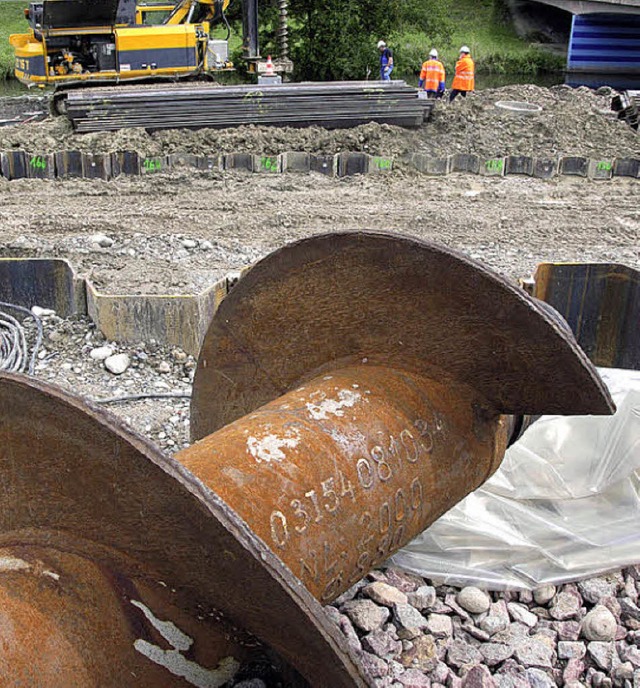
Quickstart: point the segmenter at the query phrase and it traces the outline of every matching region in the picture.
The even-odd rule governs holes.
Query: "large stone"
[[[464,641],[455,639],[449,646],[447,654],[448,663],[456,667],[461,667],[465,665],[481,664],[483,657],[479,650]]]
[[[104,367],[110,372],[115,375],[121,375],[129,368],[130,362],[129,356],[124,353],[110,356],[104,360]]]
[[[576,617],[581,607],[581,601],[578,595],[573,593],[564,591],[557,594],[550,609],[550,613],[551,617],[557,620],[567,620]]]
[[[508,659],[498,671],[494,675],[494,679],[498,688],[530,688],[530,684],[526,676],[524,668],[519,665],[514,659]]]
[[[556,622],[553,622],[553,628],[557,631],[559,640],[574,641],[579,638],[581,627],[580,622],[574,621]]]
[[[640,668],[640,650],[637,646],[632,646],[627,648],[624,654],[624,660],[632,663],[636,668]]]
[[[463,631],[472,637],[483,642],[489,642],[491,638],[489,634],[480,628],[476,627],[471,620],[470,620],[462,624],[461,629]]]
[[[457,603],[465,610],[472,614],[480,614],[489,611],[491,604],[491,600],[487,594],[478,588],[473,586],[467,586],[460,591],[456,598]]]
[[[540,667],[551,668],[552,664],[553,650],[548,640],[534,635],[525,642],[521,642],[515,649],[515,656],[518,661],[526,667]]]
[[[342,610],[351,620],[355,626],[366,632],[371,632],[380,629],[390,616],[390,612],[386,607],[377,605],[371,600],[353,600],[347,602],[343,605]]]
[[[613,659],[615,651],[615,647],[613,642],[609,642],[593,641],[588,644],[587,649],[589,655],[593,660],[597,666],[607,672],[611,670],[613,663]]]
[[[365,672],[374,678],[381,678],[388,675],[389,669],[386,662],[375,655],[365,651],[360,652],[362,653],[358,653]]]
[[[543,606],[549,603],[554,597],[556,593],[556,587],[552,585],[545,585],[536,589],[533,593],[533,597],[535,601],[538,605]]]
[[[418,635],[427,626],[427,622],[424,616],[412,606],[407,603],[403,604],[395,604],[393,607],[393,618],[400,631],[406,632],[400,636],[406,639],[410,639]]]
[[[621,616],[623,620],[626,620],[632,618],[636,620],[640,620],[640,609],[637,604],[628,598],[621,598],[619,601],[621,612]]]
[[[446,663],[439,661],[436,665],[431,671],[429,675],[433,682],[444,684],[445,683],[450,672],[450,670]]]
[[[432,607],[436,600],[436,592],[434,587],[430,586],[421,586],[414,592],[409,592],[407,595],[409,603],[417,609],[421,611]]]
[[[619,665],[615,668],[613,672],[614,676],[617,680],[622,682],[626,680],[633,681],[634,673],[635,670],[633,664],[630,662],[624,662]]]
[[[377,603],[391,608],[395,604],[406,604],[408,600],[406,594],[394,587],[383,582],[375,582],[363,588],[363,593]]]
[[[112,356],[114,352],[112,347],[104,345],[104,346],[98,347],[91,350],[89,354],[90,358],[97,361],[103,361]]]
[[[371,633],[362,638],[362,645],[363,649],[374,654],[383,659],[389,660],[400,655],[402,651],[402,646],[401,642],[394,638],[391,633],[383,630],[379,630]]]
[[[481,620],[479,625],[481,629],[491,636],[508,628],[509,624],[509,617],[507,617],[495,614],[490,614]]]
[[[559,659],[582,659],[586,653],[586,647],[584,643],[572,641],[559,641],[557,647],[557,651]]]
[[[513,621],[522,623],[530,628],[534,628],[538,622],[538,617],[527,609],[524,605],[515,603],[508,603],[507,606],[509,613]]]
[[[578,582],[578,589],[584,599],[594,605],[600,603],[601,598],[609,596],[615,596],[619,585],[617,580],[611,577],[597,577]]]
[[[530,629],[523,624],[515,622],[509,625],[506,629],[497,633],[492,637],[492,641],[512,645],[514,647],[527,640],[530,636]]]
[[[453,636],[453,626],[451,618],[449,616],[440,614],[429,614],[426,629],[436,638],[447,638]]]
[[[582,634],[587,640],[596,641],[611,641],[615,639],[617,630],[617,623],[616,619],[609,609],[602,605],[598,605],[583,618],[581,629]]]
[[[490,667],[495,666],[503,662],[512,656],[514,652],[513,646],[500,643],[483,643],[478,647],[484,659],[485,664]]]
[[[395,567],[390,567],[385,571],[388,583],[405,593],[412,592],[424,585],[424,580],[418,576],[411,573]]]
[[[431,636],[423,635],[414,639],[411,647],[403,652],[399,660],[404,667],[416,669],[425,672],[429,672],[434,670],[439,666],[439,661],[436,644]]]
[[[471,668],[462,679],[462,688],[495,688],[495,683],[487,667],[480,665],[478,665]]]
[[[524,672],[532,688],[556,688],[557,684],[547,673],[540,669],[535,668],[531,668]]]
[[[573,658],[568,660],[567,664],[563,672],[563,678],[565,685],[578,680],[584,675],[585,665],[583,659]]]
[[[414,669],[407,669],[403,674],[396,679],[398,683],[399,683],[406,688],[431,688],[431,681],[425,674],[418,670]]]

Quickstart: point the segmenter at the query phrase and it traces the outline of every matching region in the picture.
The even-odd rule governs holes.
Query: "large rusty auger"
[[[549,311],[496,275],[450,250],[392,234],[357,232],[317,236],[286,247],[262,260],[239,282],[215,314],[200,355],[192,399],[193,445],[170,458],[105,412],[37,380],[11,375],[0,376],[0,473],[4,503],[0,516],[0,635],[3,645],[0,681],[5,686],[221,686],[244,669],[273,664],[289,686],[365,686],[368,680],[321,608],[492,475],[525,414],[607,414],[613,409],[608,393],[584,354]]]

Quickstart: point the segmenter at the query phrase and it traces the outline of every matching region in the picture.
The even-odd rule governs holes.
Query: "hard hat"
[[[464,45],[460,48],[460,53],[470,53],[470,49],[468,46]]]
[[[378,50],[379,49],[385,47],[386,47],[386,45],[385,41],[381,40],[380,40],[377,45]]]
[[[429,54],[430,57],[434,58],[438,58],[438,52],[436,49],[432,49]]]

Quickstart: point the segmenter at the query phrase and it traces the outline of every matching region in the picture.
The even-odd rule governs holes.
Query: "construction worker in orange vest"
[[[427,93],[429,98],[442,98],[445,88],[445,72],[443,64],[438,58],[438,53],[436,49],[432,49],[429,54],[429,59],[423,63],[419,81],[419,88],[423,88]]]
[[[467,93],[474,91],[475,85],[475,67],[474,62],[470,55],[470,49],[466,46],[462,46],[460,50],[460,57],[456,64],[455,75],[452,85],[452,90],[450,96],[450,103],[454,100],[459,93],[465,98]]]

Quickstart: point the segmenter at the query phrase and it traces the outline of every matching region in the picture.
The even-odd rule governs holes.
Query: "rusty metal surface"
[[[577,341],[595,365],[640,370],[640,271],[620,264],[564,263],[544,263],[538,266],[535,276],[534,295],[550,304],[562,314],[575,334]]]
[[[323,604],[331,601],[423,530],[492,474],[503,458],[509,423],[468,385],[432,380],[403,371],[361,363],[354,367],[343,368],[314,379],[177,454],[176,458],[217,494],[263,539]]]
[[[199,682],[197,676],[255,656],[279,657],[291,685],[306,685],[293,666],[312,684],[347,686],[367,685],[357,664],[342,647],[338,631],[327,620],[320,606],[273,554],[251,532],[245,523],[192,474],[136,435],[124,429],[114,417],[52,387],[26,377],[4,374],[0,375],[0,482],[3,492],[3,508],[0,512],[0,599],[2,603],[0,684],[4,686],[30,685],[53,686],[161,686],[218,685]],[[190,679],[180,678],[187,659]],[[37,669],[41,682],[29,680]],[[59,670],[58,683],[48,676]]]
[[[368,680],[313,596],[329,602],[483,481],[497,468],[516,421],[504,413],[607,413],[613,408],[605,387],[571,336],[548,310],[483,268],[450,251],[399,236],[360,232],[317,237],[289,246],[259,263],[234,289],[213,318],[199,361],[192,405],[193,436],[204,439],[170,459],[107,414],[43,383],[13,375],[0,375],[0,482],[5,493],[0,519],[0,608],[8,624],[0,624],[0,638],[9,649],[0,662],[0,684],[11,686],[41,676],[45,686],[217,686],[235,665],[267,656],[278,663],[288,686],[365,686]]]
[[[288,392],[323,371],[367,357],[372,365],[390,366],[426,375],[433,379],[466,381],[500,413],[525,414],[611,413],[613,406],[609,394],[589,360],[567,333],[525,293],[492,272],[456,252],[405,236],[360,231],[316,236],[282,248],[254,266],[225,299],[213,319],[201,351],[193,389],[192,412],[192,438],[199,439]]]

